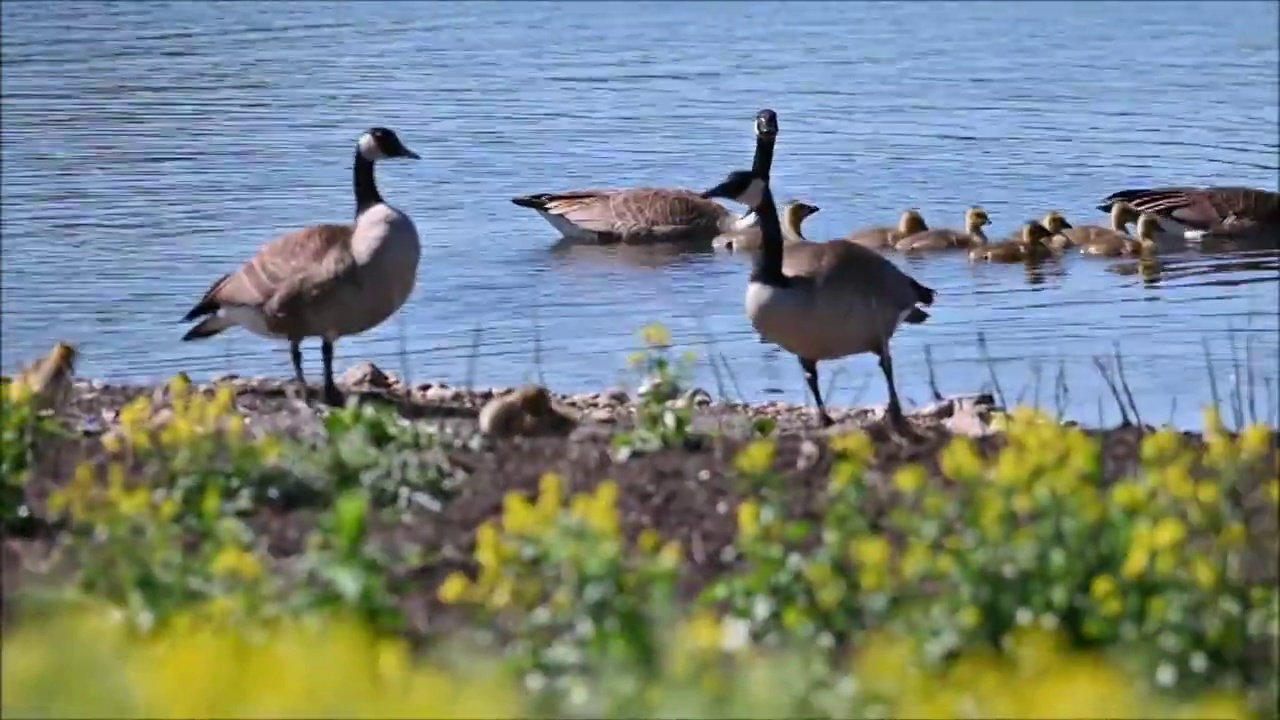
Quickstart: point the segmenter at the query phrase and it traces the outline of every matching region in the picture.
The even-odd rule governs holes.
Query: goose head
[[[1041,222],[1032,221],[1023,225],[1020,233],[1019,240],[1024,246],[1031,247],[1038,245],[1043,245],[1048,247],[1047,242],[1055,233],[1053,232]]]
[[[757,114],[755,120],[755,132],[758,138],[772,138],[777,136],[779,130],[776,112],[770,109],[762,109]]]
[[[784,238],[797,241],[804,239],[801,229],[804,221],[810,216],[818,212],[821,208],[800,200],[789,200],[783,204],[781,222],[784,232]]]
[[[1155,248],[1157,244],[1156,238],[1161,230],[1161,226],[1159,221],[1154,215],[1146,213],[1141,213],[1137,219],[1136,230],[1136,237],[1141,249],[1149,251]]]
[[[1040,223],[1042,225],[1052,233],[1056,234],[1073,227],[1065,218],[1061,212],[1055,210],[1046,214]]]
[[[1139,213],[1131,206],[1125,202],[1117,201],[1112,204],[1109,215],[1110,213],[1112,228],[1118,231],[1124,231],[1128,223],[1139,220]]]
[[[982,228],[991,224],[988,213],[982,208],[978,206],[973,206],[968,209],[965,214],[965,222],[966,230],[972,234],[980,234]]]
[[[916,209],[908,209],[901,214],[898,225],[898,232],[904,236],[907,236],[927,231],[928,227],[921,213]]]
[[[738,170],[732,172],[719,184],[701,193],[702,198],[717,198],[730,200],[746,206],[754,211],[759,211],[769,196],[767,181],[751,171],[743,170]]]
[[[394,131],[384,127],[373,127],[361,135],[357,144],[360,155],[366,160],[371,162],[383,159],[394,158],[420,159],[419,155],[409,149],[403,144]]]

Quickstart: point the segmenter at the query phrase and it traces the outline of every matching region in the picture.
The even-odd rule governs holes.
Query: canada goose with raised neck
[[[1152,255],[1157,249],[1157,238],[1161,230],[1159,220],[1152,214],[1143,213],[1139,216],[1136,226],[1137,238],[1120,233],[1097,237],[1079,244],[1081,254],[1097,255],[1113,257],[1117,256]]]
[[[751,214],[735,215],[723,206],[688,189],[642,187],[630,189],[599,189],[530,195],[513,198],[513,204],[535,210],[568,240],[603,244],[676,243],[711,243],[721,236],[752,233],[759,221]],[[778,131],[777,115],[772,109],[762,109],[755,117],[756,144],[753,171],[765,177],[770,173]]]
[[[803,221],[820,211],[819,207],[800,200],[789,200],[783,204],[781,220],[782,231],[785,242],[791,244],[805,241],[802,230]],[[755,251],[759,249],[762,236],[760,232],[724,236],[716,241],[716,246],[736,252]]]
[[[389,129],[375,126],[361,135],[356,144],[353,169],[355,220],[349,224],[319,224],[286,234],[266,244],[238,270],[219,278],[182,320],[186,322],[205,318],[183,336],[184,341],[213,337],[236,324],[261,337],[288,340],[296,380],[305,387],[300,344],[304,338],[321,337],[325,400],[338,405],[342,400],[333,379],[333,343],[339,338],[364,332],[382,323],[402,306],[414,289],[420,254],[419,234],[410,216],[386,203],[375,185],[374,163],[382,159],[399,158],[420,159]]]
[[[1149,213],[1157,217],[1163,233],[1194,241],[1209,237],[1220,238],[1235,238],[1280,235],[1280,192],[1237,186],[1216,186],[1212,187],[1171,187],[1132,189],[1116,192],[1103,199],[1097,208],[1105,213],[1118,201],[1126,203],[1139,213]]]
[[[908,209],[901,213],[897,227],[876,227],[853,231],[844,239],[848,242],[874,249],[892,249],[901,239],[930,230],[920,211],[913,209]]]
[[[760,219],[763,240],[760,252],[755,257],[745,296],[746,315],[763,340],[776,344],[798,357],[824,427],[833,424],[825,408],[818,384],[817,362],[868,352],[876,353],[888,387],[889,401],[888,416],[896,430],[907,430],[894,382],[889,342],[900,323],[920,324],[930,316],[917,305],[931,305],[936,293],[910,277],[873,249],[842,241],[823,243],[803,242],[784,247],[778,214],[767,179],[749,171],[733,171],[721,183],[703,193],[706,197],[730,199],[752,208]]]
[[[979,206],[969,207],[965,214],[965,231],[949,229],[933,229],[911,235],[898,241],[896,245],[897,250],[903,252],[912,252],[966,248],[985,244],[987,240],[983,228],[991,223],[986,211]]]
[[[972,248],[969,253],[969,259],[1004,263],[1041,260],[1053,255],[1053,249],[1048,243],[1053,234],[1039,222],[1031,221],[1022,226],[1017,237],[1000,243],[979,245]]]
[[[1067,222],[1059,211],[1051,211],[1040,222],[1054,234],[1050,241],[1051,246],[1056,250],[1062,250],[1109,237],[1128,237],[1127,224],[1137,220],[1139,214],[1124,202],[1116,202],[1110,208],[1110,227],[1094,225],[1074,226]]]

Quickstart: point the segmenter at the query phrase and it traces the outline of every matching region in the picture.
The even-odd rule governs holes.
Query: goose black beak
[[[722,183],[701,193],[701,197],[708,199],[717,198],[732,199],[725,186],[725,183]]]
[[[401,157],[412,159],[421,159],[419,155],[415,152],[408,149],[409,148],[404,148],[402,152]]]
[[[1067,221],[1063,220],[1061,224],[1063,229],[1070,229],[1074,227]]]

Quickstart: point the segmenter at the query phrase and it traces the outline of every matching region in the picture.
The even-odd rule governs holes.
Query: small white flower
[[[1029,626],[1034,622],[1035,618],[1034,612],[1031,609],[1024,606],[1018,608],[1015,614],[1015,621],[1018,626],[1023,627]]]
[[[1209,662],[1206,654],[1197,650],[1190,655],[1188,663],[1191,670],[1198,674],[1202,674],[1207,671]]]
[[[1158,687],[1166,689],[1174,687],[1178,680],[1178,670],[1173,664],[1166,662],[1162,662],[1158,667],[1155,674],[1155,681]]]
[[[735,653],[745,648],[750,642],[750,624],[746,619],[731,617],[727,617],[722,620],[721,627],[721,650],[730,653]]]

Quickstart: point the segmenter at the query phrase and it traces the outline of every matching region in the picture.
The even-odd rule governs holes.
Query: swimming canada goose
[[[908,209],[901,214],[897,227],[876,227],[853,231],[844,240],[851,243],[874,249],[893,249],[896,243],[909,236],[928,231],[928,227],[920,212],[914,209]]]
[[[1280,234],[1280,193],[1266,190],[1234,186],[1201,187],[1172,187],[1133,189],[1116,192],[1103,199],[1098,208],[1105,212],[1118,201],[1126,202],[1138,212],[1151,213],[1158,218],[1163,232],[1189,240],[1199,240],[1206,237],[1243,237]]]
[[[820,208],[800,200],[789,200],[783,204],[781,222],[783,236],[786,243],[805,242],[801,227],[804,220],[818,212]],[[757,226],[754,232],[723,236],[716,241],[716,246],[736,252],[755,251],[759,249],[762,236]]]
[[[965,214],[965,232],[948,229],[939,229],[929,230],[908,236],[898,241],[895,247],[898,251],[905,252],[966,248],[985,244],[987,239],[982,228],[990,223],[989,217],[986,211],[980,207],[975,206],[968,209]]]
[[[389,128],[375,127],[360,135],[354,156],[353,181],[356,209],[354,224],[320,224],[286,234],[262,246],[256,255],[235,272],[218,279],[184,318],[184,322],[206,317],[183,336],[184,342],[210,337],[238,324],[258,336],[288,340],[296,379],[305,387],[300,344],[304,338],[321,337],[325,399],[334,405],[342,401],[332,376],[333,344],[338,338],[360,333],[379,325],[402,306],[413,291],[420,254],[419,235],[411,218],[386,203],[376,187],[374,165],[377,160],[389,158],[418,158]]]
[[[78,352],[76,347],[60,340],[46,356],[37,360],[28,367],[22,369],[11,382],[24,385],[30,390],[32,401],[38,410],[57,409],[63,405],[71,391]]]
[[[656,243],[661,242],[696,243],[712,242],[718,237],[751,231],[759,223],[752,214],[735,215],[723,206],[686,189],[641,187],[630,189],[599,189],[530,195],[513,198],[513,204],[535,210],[567,239],[604,244]],[[776,112],[764,108],[755,117],[756,147],[752,170],[767,178],[771,168],[778,129]]]
[[[982,260],[1005,263],[1042,260],[1052,255],[1053,251],[1047,240],[1053,235],[1043,224],[1033,221],[1023,225],[1017,237],[1000,243],[973,246],[969,253],[970,260]]]
[[[1067,222],[1060,212],[1054,211],[1047,214],[1041,223],[1054,234],[1050,241],[1051,246],[1058,251],[1096,241],[1103,238],[1128,237],[1127,227],[1128,223],[1136,221],[1139,214],[1125,202],[1114,202],[1110,210],[1110,227],[1093,225],[1073,226]]]
[[[1157,245],[1157,236],[1162,228],[1157,217],[1151,214],[1144,213],[1138,218],[1136,230],[1137,234],[1136,238],[1120,233],[1096,237],[1079,245],[1082,254],[1108,256],[1112,257],[1126,255],[1149,255],[1155,252]]]
[[[857,244],[840,241],[824,243],[803,242],[784,247],[778,213],[766,179],[754,173],[742,170],[731,172],[722,183],[702,193],[705,197],[730,199],[752,208],[760,219],[763,238],[761,251],[756,255],[745,296],[745,311],[760,337],[798,356],[824,427],[832,424],[819,391],[817,362],[867,352],[876,353],[889,389],[888,417],[896,430],[907,431],[895,386],[888,342],[900,323],[921,324],[930,316],[916,304],[931,305],[935,292],[914,280],[877,252]]]
[[[478,421],[481,432],[487,435],[504,437],[569,434],[576,426],[577,422],[569,411],[558,407],[545,387],[533,385],[518,389],[512,393],[490,400],[479,413]]]

